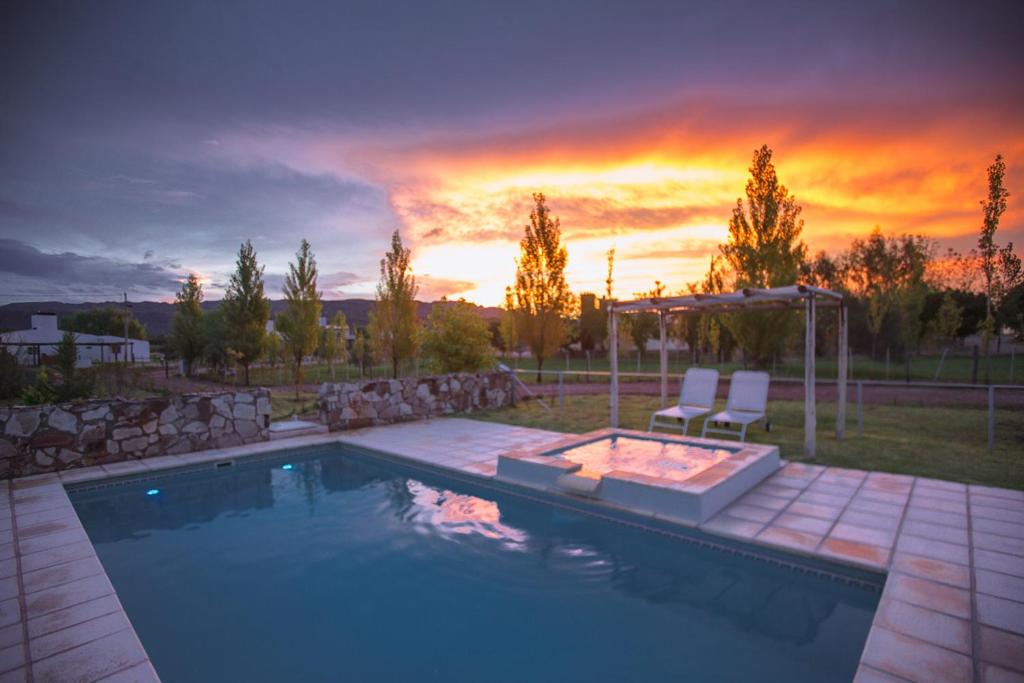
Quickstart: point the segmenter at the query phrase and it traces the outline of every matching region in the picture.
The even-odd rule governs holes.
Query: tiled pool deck
[[[708,533],[889,574],[862,658],[856,681],[1024,681],[1024,492],[901,476],[791,463],[700,527]],[[339,442],[359,446],[465,475],[493,478],[500,452],[543,448],[564,438],[558,433],[459,419],[439,419],[417,422],[91,468],[0,482],[0,683],[19,681],[158,681],[157,677],[63,489],[65,484],[139,474],[304,446]]]

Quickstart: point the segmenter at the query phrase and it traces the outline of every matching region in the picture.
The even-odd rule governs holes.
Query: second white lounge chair
[[[689,420],[710,413],[714,406],[719,374],[716,369],[690,368],[686,372],[682,383],[678,405],[655,412],[650,418],[648,432],[652,432],[656,426],[674,429],[681,427],[683,436],[687,432]]]
[[[725,411],[714,414],[705,419],[701,436],[713,433],[739,436],[740,441],[744,442],[748,425],[761,420],[766,420],[767,401],[770,378],[768,372],[738,371],[732,374]],[[709,422],[727,423],[731,425],[739,425],[739,429],[708,428]]]

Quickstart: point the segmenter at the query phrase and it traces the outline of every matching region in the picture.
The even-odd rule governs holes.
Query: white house
[[[0,334],[0,345],[16,356],[22,365],[39,365],[43,357],[51,357],[55,355],[57,346],[65,332],[58,329],[56,313],[38,313],[31,316],[31,329],[21,330]],[[125,361],[125,340],[123,336],[99,335],[75,333],[77,350],[77,367],[89,367],[95,362]],[[148,341],[128,338],[127,360],[147,363],[150,359],[150,347]]]

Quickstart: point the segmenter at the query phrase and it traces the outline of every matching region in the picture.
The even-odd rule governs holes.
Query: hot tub
[[[496,478],[526,486],[595,499],[618,507],[691,525],[702,523],[776,471],[780,464],[777,446],[740,443],[692,437],[678,437],[619,429],[606,429],[570,437],[542,451],[505,453],[499,456]]]

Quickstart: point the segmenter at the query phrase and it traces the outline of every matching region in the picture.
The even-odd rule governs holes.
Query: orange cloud
[[[878,225],[886,232],[912,232],[970,244],[981,220],[977,202],[986,193],[984,170],[997,150],[1011,159],[1007,182],[1012,190],[1024,183],[1024,132],[1014,118],[951,105],[945,109],[832,106],[738,107],[722,113],[721,103],[715,108],[687,107],[626,119],[466,139],[453,138],[412,145],[401,150],[404,181],[391,186],[391,202],[416,247],[414,258],[420,267],[445,268],[477,283],[466,295],[489,304],[499,303],[504,286],[511,281],[523,225],[528,221],[531,191],[545,191],[553,212],[560,217],[570,256],[569,275],[574,288],[603,291],[606,249],[618,246],[617,295],[646,290],[658,278],[674,290],[700,278],[725,233],[732,207],[744,191],[751,152],[764,141],[774,148],[779,175],[804,208],[804,238],[812,249],[838,250]],[[1024,233],[1024,214],[1012,201],[1000,234],[1003,241]],[[399,151],[389,149],[377,158],[384,168],[397,162]]]
[[[514,261],[535,190],[546,193],[569,248],[569,280],[576,290],[604,291],[606,250],[617,246],[616,295],[648,290],[657,278],[674,291],[701,278],[718,243],[725,238],[730,212],[744,192],[752,151],[765,142],[773,148],[779,176],[804,208],[804,238],[812,250],[838,251],[879,225],[885,233],[917,232],[963,247],[972,245],[981,217],[978,201],[986,192],[985,169],[997,151],[1006,155],[1011,201],[1000,230],[1000,241],[1024,241],[1024,153],[1019,102],[1010,97],[944,99],[943,93],[908,96],[906,102],[850,100],[749,99],[715,93],[647,111],[598,117],[584,114],[540,126],[528,123],[504,131],[455,133],[393,131],[379,135],[293,138],[275,148],[272,142],[257,141],[279,162],[360,179],[383,188],[413,254],[415,271],[422,277],[459,281],[458,291],[447,292],[486,304],[499,304],[514,272]]]

